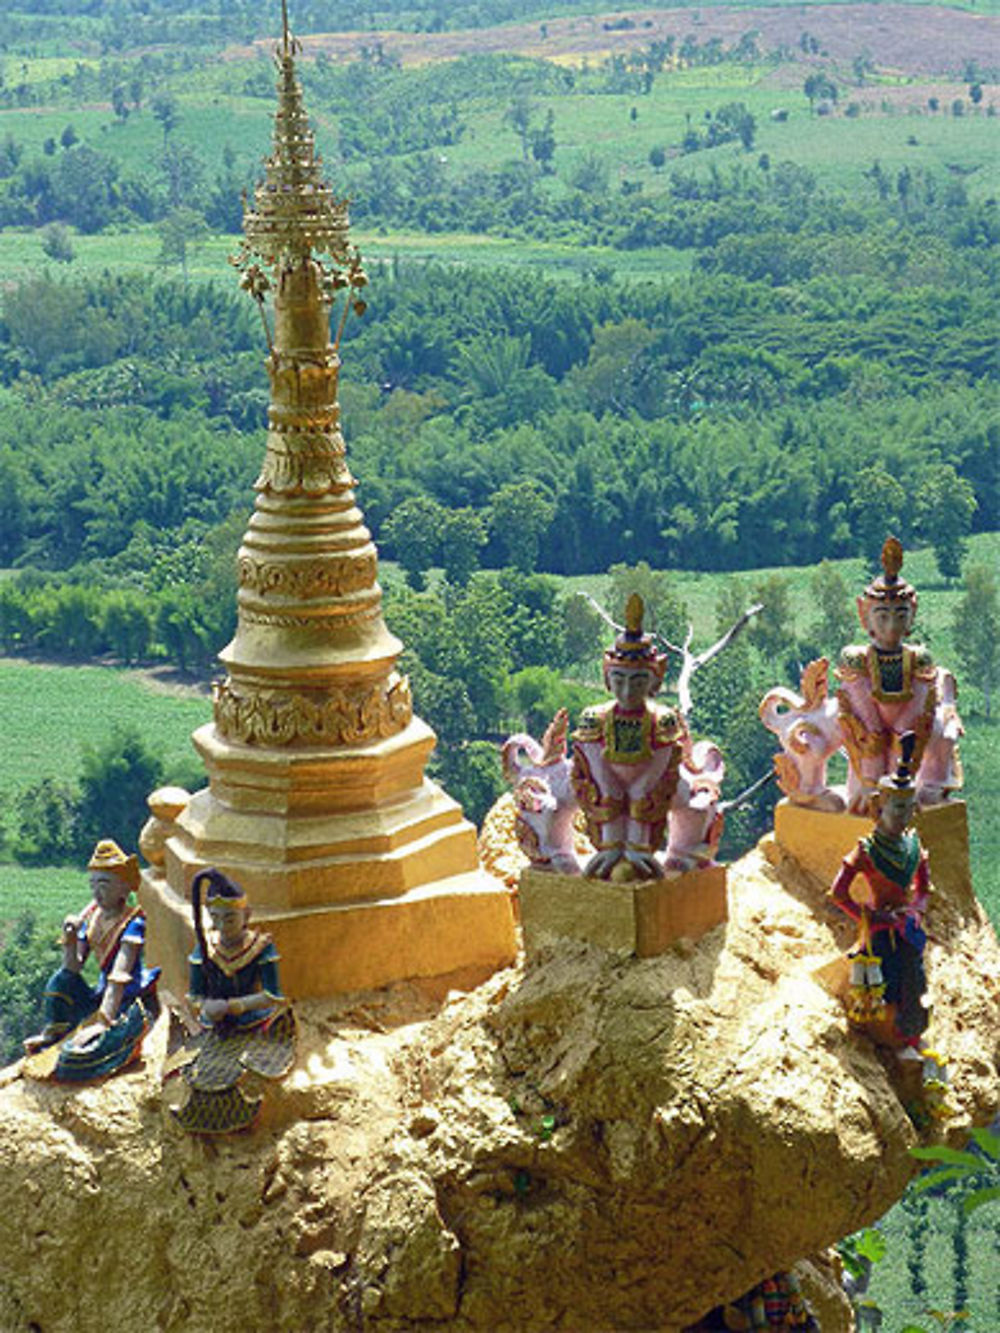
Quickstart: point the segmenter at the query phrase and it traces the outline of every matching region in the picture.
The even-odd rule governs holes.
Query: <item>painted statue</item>
[[[849,759],[848,806],[855,813],[869,813],[873,794],[881,779],[892,771],[902,734],[911,730],[916,738],[912,761],[918,804],[938,804],[963,783],[955,744],[963,732],[955,704],[956,688],[952,673],[935,666],[926,648],[904,642],[916,616],[917,593],[900,575],[904,555],[899,540],[890,537],[882,548],[883,573],[874,579],[857,601],[860,620],[871,642],[844,648],[835,674],[840,684],[838,700],[841,731]]]
[[[568,713],[560,708],[540,743],[522,732],[510,737],[502,748],[503,773],[513,788],[517,842],[533,869],[578,874],[581,868],[576,839],[577,815],[581,813],[593,851],[583,870],[585,877],[624,880],[661,878],[666,871],[684,871],[714,865],[723,826],[721,787],[726,768],[719,749],[710,741],[691,742],[683,710],[656,704],[652,698],[662,683],[667,660],[642,628],[644,609],[642,598],[633,594],[626,607],[626,626],[603,656],[604,680],[614,699],[584,711],[572,736],[573,755],[567,758]],[[702,658],[707,661],[723,643]]]
[[[793,803],[826,810],[874,816],[880,780],[893,771],[903,733],[912,732],[916,738],[912,764],[919,806],[945,802],[963,783],[957,743],[964,731],[956,708],[957,688],[953,674],[935,664],[926,648],[904,642],[914,623],[918,593],[900,575],[904,555],[898,539],[889,537],[882,550],[882,571],[857,599],[858,614],[870,642],[844,647],[834,674],[840,685],[834,700],[828,697],[826,658],[808,664],[802,675],[802,696],[781,688],[770,691],[761,703],[761,720],[782,742],[783,752],[775,758],[780,787]],[[826,783],[826,762],[841,745],[847,751],[848,771],[846,795]]]
[[[145,917],[129,900],[139,881],[138,857],[125,854],[115,842],[109,839],[99,841],[88,864],[92,900],[80,914],[66,917],[62,932],[63,964],[48,981],[44,996],[44,1029],[26,1040],[25,1074],[65,1082],[86,1082],[102,1079],[126,1067],[140,1056],[142,1041],[157,1015],[156,983],[160,970],[144,967]],[[99,971],[94,985],[82,976],[85,964],[92,957]]]
[[[721,751],[713,742],[703,740],[689,745],[685,737],[676,793],[669,810],[665,870],[685,871],[716,865],[716,857],[724,826],[724,816],[721,795],[726,766]]]
[[[761,702],[759,714],[764,726],[779,738],[783,752],[775,756],[774,765],[781,790],[795,804],[831,812],[843,812],[846,804],[845,796],[827,783],[828,760],[840,749],[842,741],[837,700],[829,695],[827,658],[820,658],[808,664],[801,673],[799,694],[782,686],[771,689]]]
[[[663,681],[667,659],[643,630],[643,600],[634,593],[626,603],[626,627],[604,656],[604,681],[614,697],[611,702],[584,710],[573,736],[573,785],[595,853],[583,871],[590,878],[652,879],[662,877],[665,868],[655,855],[663,844],[670,807],[677,793],[682,759],[689,734],[680,711],[653,703],[652,698]]]
[[[529,735],[520,732],[511,736],[503,745],[501,754],[504,776],[513,788],[515,808],[515,830],[518,846],[535,869],[572,874],[580,874],[580,864],[575,852],[573,824],[577,805],[572,783],[572,765],[567,755],[568,712],[560,708],[544,734],[541,745]]]
[[[196,946],[189,960],[189,1002],[196,1015],[199,1029],[179,1059],[172,1062],[171,1073],[180,1069],[188,1086],[188,1099],[174,1114],[183,1128],[196,1133],[224,1133],[249,1127],[261,1108],[263,1097],[245,1094],[242,1086],[248,1073],[276,1081],[286,1076],[294,1060],[294,1017],[280,989],[277,952],[270,935],[249,927],[250,911],[244,890],[219,871],[210,867],[196,875],[192,885],[192,908]],[[202,891],[205,887],[205,906],[212,925],[206,937],[202,921]]]
[[[779,1272],[762,1282],[736,1301],[712,1310],[690,1333],[761,1333],[774,1329],[798,1329],[802,1333],[818,1333],[819,1325],[803,1297],[798,1279],[792,1272]]]
[[[924,921],[931,890],[928,857],[910,823],[916,806],[917,790],[910,771],[917,738],[911,732],[902,737],[901,760],[894,775],[880,779],[877,822],[870,836],[862,838],[844,860],[829,893],[834,904],[859,924],[859,940],[851,956],[852,971],[847,1010],[852,1022],[888,1028],[890,1042],[908,1059],[920,1059],[921,1040],[929,1022],[924,1000],[926,981],[923,958],[926,940]]]

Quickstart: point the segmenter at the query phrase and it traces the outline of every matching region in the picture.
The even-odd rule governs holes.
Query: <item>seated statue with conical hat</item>
[[[140,880],[137,856],[127,854],[110,838],[97,843],[88,865],[92,900],[80,913],[65,917],[62,933],[63,962],[47,983],[43,1002],[44,1028],[26,1041],[25,1074],[67,1082],[89,1082],[104,1078],[127,1066],[139,1056],[143,1039],[157,1014],[156,985],[159,970],[144,967],[145,917],[130,899]],[[87,959],[93,957],[99,969],[93,986],[82,975]]]

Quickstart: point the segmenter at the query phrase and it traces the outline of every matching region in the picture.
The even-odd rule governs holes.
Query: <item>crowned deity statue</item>
[[[911,770],[917,739],[911,731],[902,738],[900,763],[893,775],[883,777],[878,784],[877,819],[871,835],[861,838],[844,860],[830,890],[831,901],[859,925],[859,941],[851,956],[852,972],[847,1011],[852,1022],[888,1028],[889,1040],[907,1058],[920,1058],[919,1047],[929,1019],[923,1001],[926,985],[923,957],[926,941],[924,921],[931,893],[928,856],[915,831],[909,827],[916,805],[916,787]]]
[[[277,951],[269,934],[249,927],[250,909],[243,889],[214,867],[196,875],[192,885],[192,911],[196,944],[189,960],[189,1002],[198,1026],[184,1049],[170,1060],[169,1074],[181,1072],[188,1087],[187,1100],[174,1114],[183,1128],[198,1134],[226,1133],[248,1127],[258,1115],[263,1098],[245,1093],[242,1086],[248,1074],[275,1081],[287,1075],[294,1058],[294,1017],[280,989]],[[206,936],[202,922],[202,891],[211,927]]]
[[[583,871],[587,877],[600,879],[643,880],[663,877],[665,865],[655,856],[662,846],[672,802],[677,794],[688,736],[684,720],[679,710],[654,703],[652,698],[663,683],[667,659],[643,630],[644,603],[636,593],[627,602],[625,629],[603,656],[604,680],[615,699],[585,710],[573,735],[572,782],[595,852]]]
[[[156,983],[160,970],[144,967],[145,916],[130,900],[140,878],[137,856],[127,854],[110,838],[99,841],[88,864],[92,901],[78,914],[67,916],[62,929],[63,962],[46,985],[43,1004],[44,1024],[42,1031],[26,1040],[25,1074],[62,1082],[88,1082],[107,1077],[133,1062],[140,1054],[142,1041],[157,1015]],[[81,975],[89,958],[95,959],[99,972],[93,985]]]
[[[955,704],[957,690],[951,673],[935,665],[927,648],[905,642],[915,620],[918,593],[900,574],[904,555],[898,539],[889,537],[882,550],[882,571],[857,599],[858,614],[870,642],[843,648],[835,674],[840,686],[837,696],[841,737],[849,759],[847,803],[851,813],[870,813],[880,780],[892,771],[899,752],[900,736],[911,730],[915,738],[912,763],[918,805],[941,803],[963,783],[956,745],[963,731]]]

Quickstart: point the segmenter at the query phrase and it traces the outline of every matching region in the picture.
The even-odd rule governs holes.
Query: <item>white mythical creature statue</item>
[[[567,756],[568,711],[564,708],[558,711],[544,734],[541,745],[527,733],[513,734],[503,745],[501,754],[504,776],[512,787],[516,808],[515,830],[519,847],[535,869],[572,874],[580,874],[580,865],[573,846],[573,821],[577,806],[572,785],[572,765]]]
[[[784,687],[773,688],[762,700],[758,714],[765,727],[778,737],[784,751],[773,758],[780,789],[793,803],[831,812],[842,812],[845,807],[845,797],[827,784],[827,762],[842,744],[837,700],[828,695],[828,659],[821,658],[808,664],[802,671],[800,683],[801,695]]]

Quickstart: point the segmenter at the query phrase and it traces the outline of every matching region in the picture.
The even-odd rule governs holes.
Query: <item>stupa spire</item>
[[[258,503],[239,554],[239,623],[236,638],[221,655],[230,676],[216,688],[215,726],[226,736],[247,744],[353,744],[403,730],[411,718],[408,686],[392,669],[401,647],[382,622],[376,551],[355,501],[341,433],[337,388],[340,336],[349,313],[365,311],[359,291],[368,284],[359,252],[349,241],[348,203],[337,200],[323,177],[295,68],[296,44],[287,25],[287,4],[283,4],[283,40],[276,52],[279,100],[265,176],[245,208],[243,245],[233,261],[242,272],[241,284],[264,310],[268,293],[273,297],[274,331],[268,330],[271,395],[265,460],[256,484]],[[336,311],[337,335],[331,342],[331,313]]]
[[[209,785],[162,827],[163,861],[144,873],[143,902],[168,984],[183,989],[190,882],[212,865],[245,887],[256,917],[273,935],[283,957],[282,976],[291,996],[320,995],[414,977],[494,969],[514,956],[513,918],[505,888],[477,865],[474,830],[455,801],[424,776],[435,735],[412,711],[408,681],[395,670],[402,646],[384,623],[376,548],[356,502],[341,429],[337,392],[341,333],[349,316],[364,314],[366,278],[359,253],[349,240],[348,203],[337,199],[324,177],[296,73],[297,49],[283,0],[273,141],[262,180],[245,206],[243,245],[234,259],[244,287],[258,304],[267,333],[270,394],[266,447],[252,516],[238,554],[237,634],[219,656],[227,675],[214,686],[213,721],[192,738],[208,769]]]

